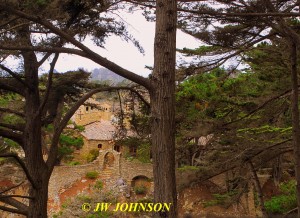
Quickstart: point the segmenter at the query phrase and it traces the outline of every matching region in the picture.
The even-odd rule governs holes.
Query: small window
[[[137,148],[135,147],[130,147],[130,153],[132,156],[136,156],[137,152]]]
[[[86,111],[89,111],[89,107],[86,107]]]
[[[120,152],[120,146],[116,145],[115,144],[114,149],[115,151]]]
[[[102,144],[98,144],[98,149],[102,149]]]

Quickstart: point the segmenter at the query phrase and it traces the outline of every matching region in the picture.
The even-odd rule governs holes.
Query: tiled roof
[[[82,133],[83,136],[89,140],[112,140],[116,130],[115,126],[112,125],[110,121],[102,120],[100,122],[96,122],[89,124],[85,126],[85,130]]]

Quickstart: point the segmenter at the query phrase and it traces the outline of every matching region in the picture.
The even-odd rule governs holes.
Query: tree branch
[[[50,30],[55,34],[61,37],[65,40],[71,43],[75,46],[82,50],[84,52],[85,56],[102,66],[125,78],[143,86],[149,90],[153,89],[151,83],[150,85],[150,80],[149,80],[130,71],[125,69],[94,52],[84,45],[78,41],[73,37],[66,32],[54,26],[53,24],[46,20],[40,17],[32,15],[27,14],[21,11],[15,9],[11,7],[6,4],[0,4],[0,9],[4,10],[8,12],[16,15],[25,19],[38,23],[38,24],[42,25]]]
[[[20,158],[17,154],[12,153],[8,153],[6,154],[0,154],[0,157],[7,158],[14,158],[19,164],[22,168],[27,178],[31,184],[33,188],[36,188],[36,185],[29,172],[25,164]]]
[[[55,66],[57,62],[59,55],[59,53],[55,53],[55,55],[50,65],[50,68],[48,78],[46,90],[46,93],[45,93],[43,101],[39,108],[37,112],[36,117],[40,115],[44,109],[45,106],[48,100],[50,92],[50,90],[52,86],[52,79],[54,71]]]
[[[1,210],[9,212],[23,215],[27,216],[28,212],[27,210],[16,209],[8,207],[2,206],[0,204],[0,210]]]
[[[20,95],[24,96],[23,90],[20,89],[9,85],[8,84],[3,82],[4,81],[0,81],[0,89],[2,89],[13,92],[20,94]],[[1,48],[1,44],[0,46]]]
[[[26,87],[28,87],[24,80],[22,80],[20,76],[8,68],[1,64],[0,63],[0,68],[7,72],[8,73],[14,78]]]
[[[0,192],[0,195],[11,190],[20,186],[25,182],[22,182],[14,186],[10,187],[7,189]]]
[[[24,128],[24,126],[22,125],[14,125],[5,123],[1,123],[0,121],[0,127],[4,127],[9,129],[18,131],[23,132]]]
[[[78,49],[67,48],[63,47],[51,47],[33,46],[24,46],[6,45],[0,44],[0,49],[4,50],[21,51],[36,51],[40,52],[59,53],[65,53],[78,55],[83,57],[88,58],[86,54],[82,51]]]
[[[18,209],[16,209],[3,206],[0,206],[0,209],[11,212],[12,211],[6,209],[13,209],[14,211],[14,213],[23,214],[23,215],[27,215],[28,211],[28,206],[13,198],[2,198],[4,199],[0,199],[0,201],[16,208]]]
[[[275,100],[285,96],[292,91],[290,90],[288,90],[280,94],[269,99],[255,109],[250,112],[244,116],[240,118],[227,123],[223,124],[223,126],[226,126],[240,121],[250,116],[255,113],[259,110],[263,108],[271,102]]]
[[[0,136],[10,139],[16,142],[20,145],[22,146],[23,144],[22,135],[18,133],[13,132],[13,131],[1,128],[0,129]]]
[[[10,113],[17,115],[21,117],[22,117],[26,116],[21,112],[9,109],[10,108],[1,108],[0,106],[0,110],[1,112]]]
[[[33,197],[20,195],[0,195],[0,199],[9,198],[10,198],[14,197],[19,198],[34,199]]]

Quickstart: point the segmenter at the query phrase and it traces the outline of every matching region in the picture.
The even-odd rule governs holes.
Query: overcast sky
[[[145,65],[149,66],[153,66],[153,48],[154,38],[155,22],[147,22],[143,16],[138,14],[130,15],[123,15],[123,19],[129,24],[129,31],[140,43],[145,51],[145,55],[141,54],[138,50],[132,43],[123,41],[119,37],[113,36],[108,38],[104,49],[94,46],[92,40],[86,40],[85,44],[94,51],[121,66],[140,75],[146,76],[151,72],[145,68]],[[95,68],[99,68],[100,66],[92,61],[75,55],[68,55],[64,54],[60,56],[55,68],[60,72],[65,72],[69,70],[75,70],[79,68],[83,68],[89,71]],[[194,48],[200,46],[200,42],[196,40],[192,37],[179,31],[178,30],[177,39],[177,48],[181,48],[185,47],[190,48]],[[43,69],[47,70],[49,64],[46,64]]]
[[[154,61],[153,56],[153,51],[155,28],[155,22],[147,22],[141,14],[136,13],[134,14],[123,14],[122,16],[123,20],[127,22],[128,26],[128,31],[141,45],[146,52],[142,55],[135,46],[131,42],[127,42],[118,37],[114,36],[108,37],[105,45],[105,49],[95,46],[93,42],[89,39],[84,40],[84,44],[93,50],[109,60],[112,61],[126,69],[143,76],[147,76],[151,71],[145,68],[145,66],[153,66]],[[96,68],[100,68],[101,66],[88,59],[76,55],[60,54],[58,61],[55,67],[55,70],[62,73],[67,71],[76,70],[80,68],[90,71]],[[200,46],[201,42],[186,34],[177,29],[177,48],[195,48]],[[19,60],[9,56],[3,63],[10,67],[13,70],[17,69],[19,65]],[[40,74],[48,72],[50,67],[49,62],[45,62],[40,69]]]

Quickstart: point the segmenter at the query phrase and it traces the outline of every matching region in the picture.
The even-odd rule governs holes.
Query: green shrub
[[[203,206],[206,207],[218,205],[224,205],[229,202],[231,198],[237,194],[237,191],[229,191],[231,192],[227,192],[223,194],[212,194],[214,198],[215,199],[211,199],[213,200],[203,202]]]
[[[99,150],[97,149],[94,149],[90,150],[88,154],[87,153],[86,158],[87,162],[91,162],[95,160],[96,160],[99,155]]]
[[[76,198],[82,202],[87,203],[91,203],[92,199],[90,196],[82,195],[78,195]]]
[[[195,166],[184,165],[186,166],[183,166],[179,168],[177,168],[177,170],[182,171],[187,171],[196,170],[194,171],[199,170],[199,167]]]
[[[67,146],[73,146],[78,149],[80,149],[83,145],[84,144],[83,139],[82,137],[77,137],[69,136],[65,134],[61,134],[59,139],[59,143],[62,145]]]
[[[103,182],[101,180],[97,180],[94,186],[94,188],[98,190],[102,190],[103,188]]]
[[[87,172],[86,174],[86,178],[92,179],[96,179],[98,177],[99,173],[96,171],[90,171],[92,172]]]
[[[265,207],[268,212],[277,213],[281,214],[287,212],[296,207],[297,207],[296,196],[280,195],[279,196],[275,196],[273,197],[269,200],[265,202]]]
[[[147,188],[143,185],[139,186],[137,186],[134,188],[134,192],[137,194],[145,194],[147,190]]]
[[[82,132],[86,129],[85,128],[84,126],[76,125],[75,124],[75,129],[77,129],[81,132]]]
[[[78,161],[72,161],[67,164],[70,166],[80,165],[81,163]]]
[[[273,213],[278,214],[282,214],[287,212],[297,207],[296,187],[296,182],[295,180],[291,180],[283,184],[282,182],[280,185],[280,189],[282,193],[281,195],[275,196],[270,199],[271,200],[265,201],[265,207],[267,211]]]

